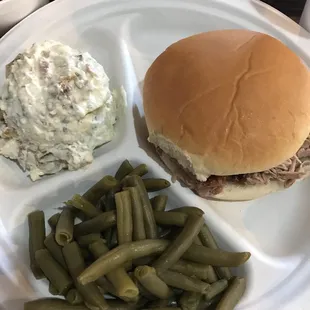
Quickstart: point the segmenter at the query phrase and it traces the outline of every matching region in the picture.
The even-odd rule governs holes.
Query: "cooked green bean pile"
[[[234,309],[244,293],[246,286],[245,278],[233,277],[229,267],[237,267],[245,263],[250,257],[249,252],[230,252],[219,249],[215,239],[205,222],[203,211],[195,207],[183,207],[166,211],[168,196],[162,193],[149,198],[149,192],[158,192],[171,186],[168,180],[142,177],[148,173],[148,167],[143,163],[134,168],[129,161],[125,159],[114,176],[105,176],[82,195],[76,194],[67,201],[61,211],[48,219],[50,233],[46,235],[44,214],[41,210],[28,214],[30,267],[36,279],[45,278],[48,282],[48,288],[51,295],[60,297],[46,298],[24,303],[24,310],[91,310],[164,309],[201,310],[206,309],[229,310]]]

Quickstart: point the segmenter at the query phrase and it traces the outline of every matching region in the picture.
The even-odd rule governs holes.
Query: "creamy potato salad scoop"
[[[34,45],[21,54],[17,56],[15,60],[7,66],[6,77],[0,99],[1,126],[0,131],[0,154],[17,161],[24,170],[28,171],[32,180],[36,180],[45,174],[54,174],[63,169],[75,170],[88,164],[93,161],[93,150],[98,146],[111,140],[115,132],[114,125],[118,117],[125,98],[124,91],[120,91],[121,96],[116,96],[116,92],[111,92],[109,88],[109,79],[101,65],[88,53],[83,53],[61,43],[53,41],[46,41]]]

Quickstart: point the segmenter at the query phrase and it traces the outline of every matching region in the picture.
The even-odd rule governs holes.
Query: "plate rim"
[[[29,26],[35,22],[36,18],[43,14],[47,15],[51,9],[55,10],[60,7],[66,2],[66,6],[75,3],[76,10],[92,6],[93,4],[104,3],[112,3],[119,0],[91,0],[87,1],[83,0],[58,0],[48,4],[35,12],[31,14],[13,28],[0,39],[0,49],[5,47],[5,46],[8,41],[10,49],[10,40],[14,39],[19,33],[20,29],[26,24],[29,23]],[[244,14],[246,11],[246,6],[242,8],[242,4],[247,3],[247,4],[254,3],[262,7],[266,10],[274,13],[289,26],[293,29],[302,30],[303,32],[303,28],[282,13],[273,8],[267,4],[264,3],[257,0],[253,0],[249,1],[245,0],[237,0],[233,1],[225,0],[212,0],[209,2],[223,3],[230,7],[234,7],[240,9]],[[295,36],[287,31],[283,31],[283,29],[276,27],[278,31],[294,42],[298,47],[301,47],[304,52],[310,57],[310,50],[306,51],[305,47],[310,45],[303,37]],[[141,2],[141,0],[122,0],[118,2],[126,3],[130,3]],[[261,15],[252,8],[250,15],[253,15],[257,17]],[[203,6],[203,1],[199,0],[193,0],[192,3],[198,3]],[[25,33],[27,29],[21,31],[23,40],[26,38]],[[143,0],[151,3],[157,0]],[[307,34],[309,40],[310,38],[310,34],[304,30]],[[177,2],[179,0],[170,0],[171,2],[173,1]],[[48,21],[52,21],[52,18],[49,18]],[[50,16],[55,14],[54,11]],[[297,42],[294,41],[298,38]],[[71,10],[69,14],[71,14]]]
[[[25,24],[29,22],[37,17],[41,14],[45,13],[50,10],[62,5],[64,3],[68,4],[69,1],[77,7],[84,8],[101,2],[104,3],[119,1],[117,2],[125,2],[129,3],[140,2],[140,0],[90,0],[86,1],[82,0],[55,0],[38,9],[30,14],[14,26],[0,38],[0,46],[11,36],[20,28]],[[302,34],[309,36],[308,37],[310,40],[310,33],[307,31],[293,20],[275,8],[268,4],[259,0],[236,0],[232,1],[228,0],[209,0],[209,2],[213,2],[226,4],[228,6],[235,7],[245,12],[250,8],[249,4],[253,4],[258,6],[262,8],[267,11],[271,12],[276,15],[289,25],[287,26],[295,27],[305,33]],[[204,1],[198,0],[186,0],[182,2],[205,4]],[[247,12],[252,15],[256,15],[257,18],[262,16],[252,8],[250,12]],[[144,0],[144,2],[154,2],[157,0]],[[287,31],[280,30],[281,32],[286,33]],[[171,1],[179,1],[177,0],[168,0]]]

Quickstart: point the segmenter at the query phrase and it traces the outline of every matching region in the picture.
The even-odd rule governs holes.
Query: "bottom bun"
[[[235,201],[248,201],[256,199],[267,195],[273,193],[286,189],[283,183],[275,181],[271,181],[267,184],[253,185],[237,185],[233,183],[229,183],[225,185],[222,192],[216,195],[212,196],[204,197],[200,195],[203,198],[215,200],[228,201],[232,202]]]
[[[206,199],[212,200],[231,201],[229,202],[238,201],[247,201],[256,199],[267,195],[273,193],[283,190],[287,188],[283,182],[276,181],[270,181],[266,184],[248,185],[243,185],[231,182],[227,182],[220,187],[220,193],[215,186],[213,191],[205,191],[196,185],[203,183],[196,180],[195,176],[190,172],[183,168],[176,160],[172,158],[164,152],[159,148],[156,149],[161,159],[170,171],[174,179],[176,179],[182,183],[193,191],[199,196]]]

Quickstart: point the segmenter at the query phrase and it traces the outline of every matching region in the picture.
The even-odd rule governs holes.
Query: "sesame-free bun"
[[[281,42],[268,35],[247,30],[220,30],[195,35],[181,40],[168,47],[153,63],[146,73],[143,92],[144,111],[149,134],[149,140],[196,175],[197,179],[203,181],[210,175],[219,176],[241,174],[263,171],[276,166],[293,156],[310,133],[310,78],[309,71],[299,57]]]
[[[236,184],[231,183],[227,183],[224,187],[222,192],[218,194],[211,197],[203,197],[206,198],[211,198],[216,200],[229,201],[248,201],[256,199],[285,189],[283,183],[275,181],[271,181],[267,184],[259,184],[248,186],[243,186]]]

